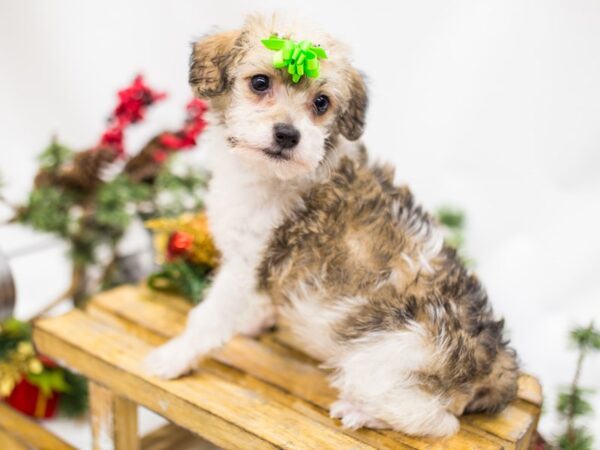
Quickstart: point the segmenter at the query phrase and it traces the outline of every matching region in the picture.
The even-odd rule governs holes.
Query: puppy
[[[274,324],[288,327],[306,351],[333,370],[331,382],[340,395],[329,412],[347,427],[391,428],[414,435],[447,436],[459,429],[457,416],[465,412],[501,410],[516,394],[518,373],[515,355],[502,338],[503,322],[494,319],[485,291],[476,277],[467,271],[453,250],[446,245],[435,221],[417,205],[408,189],[394,185],[392,168],[369,163],[364,147],[357,141],[363,132],[368,98],[363,78],[349,63],[346,49],[330,36],[277,18],[250,17],[241,29],[208,36],[195,43],[191,56],[190,83],[196,95],[210,101],[212,113],[209,150],[213,175],[206,200],[207,212],[215,242],[222,254],[222,264],[207,296],[190,314],[185,332],[150,354],[145,365],[152,374],[171,379],[191,370],[200,357],[222,346],[236,334],[255,335]],[[273,34],[296,41],[309,40],[325,49],[329,57],[321,61],[320,76],[293,82],[287,71],[273,68],[273,53],[260,43]]]

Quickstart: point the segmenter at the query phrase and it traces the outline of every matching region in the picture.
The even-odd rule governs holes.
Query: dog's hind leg
[[[333,404],[330,411],[332,416],[341,418],[343,424],[351,428],[385,424],[390,428],[413,435],[446,436],[456,433],[459,428],[459,421],[447,408],[447,401],[420,388],[417,374],[426,369],[432,357],[431,348],[428,344],[425,331],[416,323],[404,330],[378,333],[365,339],[347,343],[345,352],[328,363],[336,370],[331,383],[340,391],[341,400]]]

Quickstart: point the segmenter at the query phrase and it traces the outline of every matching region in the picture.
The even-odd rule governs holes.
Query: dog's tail
[[[503,346],[498,351],[492,370],[489,375],[486,376],[484,380],[477,384],[473,396],[465,408],[465,412],[482,412],[493,413],[501,411],[506,405],[516,397],[517,392],[518,370],[518,365],[514,350],[508,347]]]

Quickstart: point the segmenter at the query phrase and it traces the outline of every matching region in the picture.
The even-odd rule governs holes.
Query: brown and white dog
[[[459,429],[457,416],[466,411],[499,411],[516,395],[517,367],[515,355],[502,338],[503,323],[494,318],[484,290],[477,278],[466,270],[453,249],[444,245],[442,234],[434,220],[415,203],[409,189],[393,185],[393,168],[369,163],[364,147],[356,141],[362,136],[368,97],[362,76],[350,65],[346,49],[330,36],[278,18],[250,17],[241,29],[205,37],[193,46],[189,78],[195,94],[210,101],[212,113],[209,149],[213,176],[206,201],[211,229],[223,261],[206,298],[191,313],[184,333],[151,353],[145,363],[149,372],[164,378],[174,378],[192,369],[199,358],[224,344],[236,334],[255,335],[276,323],[289,328],[306,351],[333,370],[332,385],[340,391],[339,400],[331,406],[331,416],[340,418],[346,427],[387,427],[417,435],[446,436]],[[288,72],[272,67],[273,53],[262,46],[261,40],[275,34],[295,40],[310,40],[326,50],[329,58],[321,62],[321,77],[292,83]]]

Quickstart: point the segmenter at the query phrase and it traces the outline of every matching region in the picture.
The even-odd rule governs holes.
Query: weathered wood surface
[[[112,391],[105,387],[90,381],[89,386],[90,413],[94,450],[103,450],[107,449],[118,450],[138,450],[140,446],[138,436],[137,405],[129,400],[116,395]]]
[[[521,449],[526,448],[536,427],[541,405],[541,389],[536,379],[525,374],[520,378],[518,398],[502,413],[495,415],[469,415],[461,419],[461,430],[457,435],[443,440],[415,438],[391,431],[367,430],[350,431],[340,427],[339,421],[329,418],[327,410],[337,395],[327,382],[326,372],[318,368],[316,362],[295,349],[283,333],[266,335],[257,340],[238,337],[211,358],[204,361],[196,373],[175,381],[162,381],[146,375],[140,366],[142,359],[153,347],[182,331],[189,306],[180,299],[150,292],[143,288],[122,287],[100,295],[91,302],[86,313],[73,311],[61,317],[41,320],[35,325],[34,340],[40,350],[58,359],[120,395],[147,407],[224,448],[241,449],[260,448],[331,449]]]
[[[0,449],[7,449],[30,448],[42,450],[74,450],[76,449],[41,426],[39,422],[20,413],[5,403],[0,401]]]
[[[145,435],[141,440],[141,446],[142,450],[220,450],[216,446],[184,429],[171,424],[167,424]]]
[[[15,436],[8,432],[0,428],[0,449],[5,450],[29,450],[32,448],[26,444],[21,440]]]

